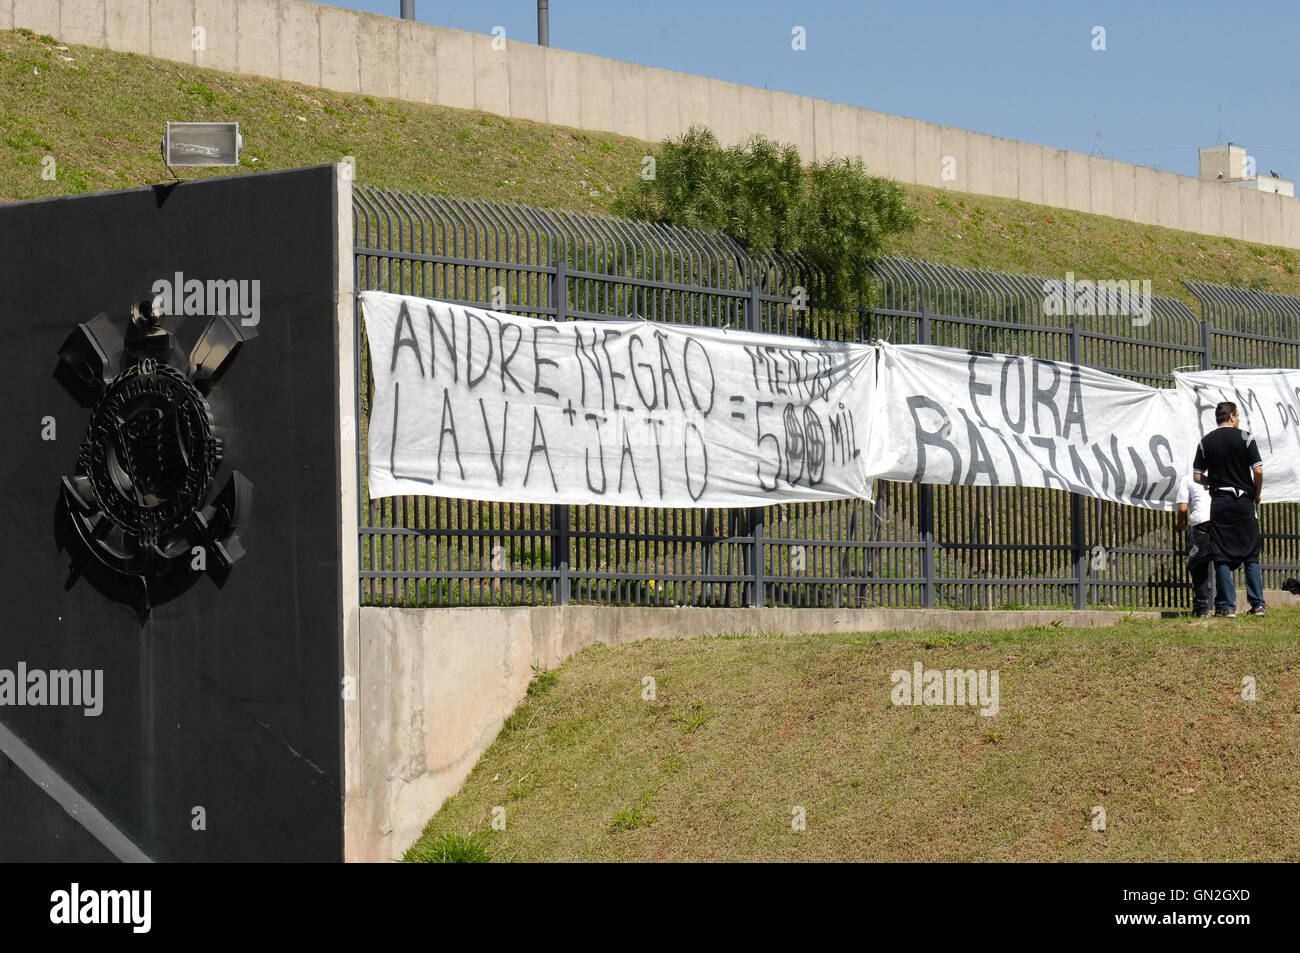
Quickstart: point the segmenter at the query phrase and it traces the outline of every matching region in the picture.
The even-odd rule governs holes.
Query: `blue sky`
[[[1300,179],[1300,0],[1257,0],[1248,4],[1199,0],[1043,0],[1020,2],[938,0],[754,2],[550,0],[551,46],[855,105],[975,131],[1088,153],[1100,128],[1100,152],[1115,159],[1195,176],[1197,147],[1217,141],[1220,104],[1224,136],[1245,147],[1262,173],[1273,168],[1285,177]],[[503,25],[509,39],[536,42],[536,0],[472,0],[470,4],[415,0],[417,20],[486,34]],[[397,16],[401,0],[335,0],[335,5]],[[807,50],[791,50],[791,29],[805,27]],[[1105,51],[1092,50],[1095,26],[1105,27]]]

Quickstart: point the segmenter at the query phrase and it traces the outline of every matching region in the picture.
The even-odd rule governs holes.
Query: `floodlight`
[[[242,141],[238,122],[168,122],[162,146],[165,164],[169,167],[190,166],[238,166]]]

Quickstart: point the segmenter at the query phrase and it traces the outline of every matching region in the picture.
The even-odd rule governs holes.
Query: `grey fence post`
[[[552,567],[559,570],[559,574],[555,581],[555,602],[559,605],[567,605],[570,600],[570,513],[568,505],[552,505],[551,510],[552,538]]]
[[[758,607],[765,605],[766,600],[764,524],[765,508],[761,506],[749,508],[749,530],[750,539],[748,556],[751,579],[749,586],[748,605]],[[747,331],[762,332],[762,312],[761,285],[752,283],[746,307],[745,320]]]
[[[1070,511],[1072,546],[1072,553],[1074,560],[1074,609],[1079,610],[1087,608],[1088,582],[1088,551],[1084,525],[1085,513],[1085,502],[1082,496],[1072,493],[1070,497]],[[1069,357],[1071,364],[1076,366],[1080,363],[1081,351],[1081,330],[1078,322],[1072,322],[1070,326]]]
[[[1213,353],[1212,330],[1209,320],[1203,316],[1200,324],[1201,370],[1210,370],[1213,366]],[[1204,304],[1201,308],[1204,312]]]
[[[554,598],[557,605],[568,605],[571,594],[570,559],[570,511],[567,505],[552,505],[550,509],[552,537],[552,570],[559,570],[555,582]],[[567,308],[567,294],[566,257],[560,253],[553,261],[553,270],[549,277],[549,306],[555,310],[554,318],[557,322],[566,320]]]
[[[921,553],[923,577],[922,600],[922,608],[933,609],[936,603],[934,519],[934,487],[923,483],[919,488],[918,510],[919,526],[923,544]],[[930,314],[923,299],[920,306],[919,344],[931,344],[931,329]]]

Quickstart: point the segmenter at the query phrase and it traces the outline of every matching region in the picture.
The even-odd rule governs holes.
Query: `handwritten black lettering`
[[[762,416],[762,410],[775,406],[772,401],[755,401],[755,415],[757,434],[756,451],[756,477],[761,490],[768,492],[776,490],[780,472],[781,456],[780,439],[773,433],[763,431]],[[763,470],[763,446],[766,440],[771,440],[774,446],[774,457],[770,484],[764,479]]]
[[[1042,429],[1039,417],[1039,406],[1045,406],[1051,412],[1053,420],[1053,434],[1060,435],[1060,417],[1054,401],[1060,381],[1060,371],[1053,362],[1034,359],[1033,379],[1033,421],[1035,430],[1041,433]],[[1044,367],[1051,372],[1051,387],[1043,388],[1040,384],[1040,372]]]
[[[454,312],[448,312],[452,315],[447,323],[450,327],[450,339],[442,321],[438,320],[434,310],[431,306],[426,306],[427,318],[429,329],[431,356],[430,377],[436,376],[437,365],[435,328],[437,337],[441,337],[444,347],[448,354],[450,364],[453,374],[453,383],[458,383],[459,377],[457,334]]]
[[[1003,418],[1016,434],[1023,434],[1027,423],[1028,413],[1026,405],[1026,377],[1022,357],[1010,357],[1003,362],[1000,380],[1000,399]],[[1014,405],[1019,411],[1018,417],[1013,417],[1008,401],[1008,385],[1011,371],[1014,366],[1017,378],[1017,394]]]
[[[816,486],[821,483],[824,476],[826,460],[826,446],[825,431],[820,419],[811,406],[805,406],[803,413],[803,424],[805,443],[805,453],[809,485]]]
[[[507,442],[508,419],[509,403],[505,402],[502,411],[502,420],[500,440],[500,455],[496,451],[496,445],[493,439],[491,427],[489,423],[484,399],[480,398],[479,403],[483,421],[485,435],[488,443],[488,455],[495,474],[498,486],[504,486],[504,460]]]
[[[715,401],[714,393],[716,385],[712,364],[706,349],[697,339],[688,337],[683,347],[683,366],[690,395],[694,406],[707,419],[713,408]],[[708,397],[707,407],[701,405],[700,397],[697,393],[695,383],[701,374],[692,372],[690,356],[692,343],[704,362],[704,366],[708,372],[708,388],[704,391]],[[695,365],[698,371],[698,360]]]
[[[708,487],[709,468],[707,446],[699,427],[693,422],[687,424],[684,436],[684,447],[683,460],[685,467],[685,480],[688,493],[693,501],[698,502]],[[690,440],[691,432],[695,434],[698,451],[698,459],[692,459]],[[699,477],[699,490],[695,489],[692,477],[693,473]]]
[[[644,348],[644,342],[639,334],[633,334],[628,343],[628,349],[629,371],[632,377],[636,391],[644,409],[648,411],[655,411],[658,406],[658,386],[655,376],[653,367],[650,363],[636,361],[635,348]],[[636,373],[636,368],[641,368],[648,372],[648,378],[651,385],[651,397],[647,402],[641,381],[641,376]]]
[[[540,356],[539,339],[539,334],[543,333],[559,335],[559,329],[553,326],[543,325],[535,325],[533,329],[532,340],[534,355],[535,374],[533,389],[533,393],[542,393],[554,398],[558,398],[558,392],[549,387],[545,386],[541,383],[542,367],[546,365],[559,368],[557,362]]]
[[[467,317],[466,324],[466,356],[467,384],[471,392],[486,377],[491,367],[494,349],[491,332],[487,325],[480,317],[465,312]],[[472,318],[481,331],[486,345],[486,351],[482,371],[475,377],[472,361],[474,337],[473,328],[469,323]]]
[[[422,377],[425,376],[424,366],[420,350],[411,319],[404,301],[401,306],[395,328],[395,334],[391,358],[390,373],[396,369],[398,356],[402,348],[408,347],[415,353]],[[409,336],[404,336],[402,332],[404,325],[410,332]]]
[[[912,418],[917,452],[917,466],[911,482],[921,482],[927,471],[927,447],[941,449],[948,453],[951,459],[951,476],[949,482],[955,484],[959,481],[962,468],[962,459],[957,447],[948,439],[952,428],[951,421],[940,403],[922,395],[907,397],[906,402]],[[921,419],[922,410],[938,417],[931,428],[924,426]]]
[[[599,386],[600,409],[605,410],[604,374],[596,348],[596,329],[593,329],[590,343],[585,341],[580,327],[575,326],[573,330],[574,336],[574,353],[581,381],[580,404],[584,407],[588,406],[587,395],[587,375],[584,363],[591,368]]]
[[[664,408],[669,409],[668,394],[668,381],[672,381],[674,391],[680,408],[685,409],[685,405],[681,398],[677,379],[672,369],[666,346],[666,335],[657,329],[654,333],[657,342],[660,359],[660,370],[663,383],[662,388],[664,396]]]
[[[987,476],[989,485],[997,485],[998,475],[987,446],[980,433],[979,429],[962,408],[958,408],[967,426],[967,439],[969,450],[971,455],[963,482],[967,486],[975,485],[980,474]]]
[[[642,499],[643,495],[636,469],[636,463],[625,420],[622,430],[623,434],[623,445],[620,454],[618,488],[618,492],[623,493],[624,470],[626,464],[630,463],[632,477],[638,499]]]
[[[498,329],[498,341],[500,357],[500,376],[502,393],[506,392],[506,378],[509,377],[510,381],[521,394],[525,390],[509,369],[509,365],[516,355],[522,341],[523,333],[519,325],[502,321],[493,316],[497,323]],[[506,331],[515,331],[513,346],[508,355],[506,351]]]
[[[544,430],[537,408],[533,408],[534,419],[530,450],[524,477],[524,486],[527,487],[534,455],[539,451],[541,451],[549,473],[550,473],[553,491],[558,492],[558,486],[549,455],[549,451]]]
[[[979,382],[976,371],[978,364],[992,356],[984,353],[971,351],[968,363],[968,389],[971,406],[977,418],[982,426],[986,427],[990,426],[979,405],[979,397],[992,395],[992,385]]]
[[[592,492],[598,495],[605,495],[607,488],[607,482],[600,428],[601,424],[606,423],[607,417],[588,412],[585,416],[585,420],[593,423],[595,427],[601,482],[599,489],[592,483],[590,463],[590,448],[584,449],[584,459],[586,467],[587,486]]]
[[[1062,430],[1062,436],[1066,438],[1070,437],[1072,426],[1077,425],[1080,431],[1079,441],[1086,444],[1088,440],[1084,412],[1082,389],[1078,365],[1072,365],[1070,375],[1070,381],[1066,408]]]
[[[609,343],[611,337],[617,339],[622,335],[620,331],[604,328],[601,347],[610,379],[610,388],[612,408],[616,412],[623,410],[634,410],[630,405],[620,405],[616,382],[626,379],[626,375],[614,369],[614,365],[609,353]]]
[[[461,462],[459,442],[456,432],[456,427],[448,390],[444,386],[443,393],[442,415],[440,423],[439,440],[437,455],[437,480],[442,481],[442,458],[444,447],[444,438],[450,434],[456,464],[460,473],[461,480],[465,480],[465,472]]]

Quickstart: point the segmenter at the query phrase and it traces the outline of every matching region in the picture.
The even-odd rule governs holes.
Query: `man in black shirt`
[[[1222,401],[1215,409],[1217,428],[1204,436],[1198,445],[1193,465],[1195,481],[1207,487],[1211,497],[1210,547],[1214,557],[1217,583],[1216,616],[1235,616],[1236,594],[1232,573],[1236,566],[1244,564],[1251,614],[1264,615],[1265,607],[1258,557],[1261,545],[1257,514],[1262,492],[1263,476],[1260,451],[1252,435],[1239,429],[1240,420],[1236,404]]]

